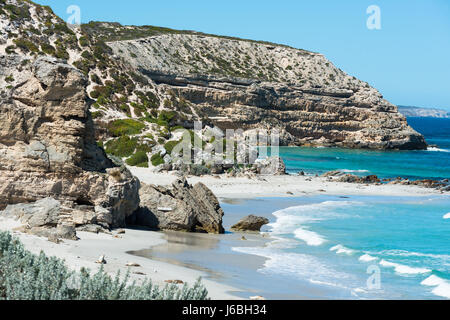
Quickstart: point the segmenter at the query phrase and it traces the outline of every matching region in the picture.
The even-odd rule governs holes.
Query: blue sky
[[[170,1],[138,0],[119,1],[95,0],[35,0],[41,4],[50,5],[58,15],[65,19],[69,16],[66,12],[68,5],[78,5],[81,9],[82,22],[96,21],[115,21],[123,24],[152,25],[199,31],[209,33],[282,43],[295,47],[322,53],[336,65],[348,73],[368,82],[379,90],[387,99],[396,104],[446,108],[450,110],[450,0],[318,0],[314,1],[294,0],[231,0],[225,1],[203,0],[174,0]],[[370,30],[365,26],[369,16],[365,10],[371,5],[377,5],[381,10],[381,30]]]

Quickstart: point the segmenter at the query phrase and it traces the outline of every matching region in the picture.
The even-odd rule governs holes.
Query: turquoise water
[[[415,129],[423,134],[429,144],[439,146],[430,148],[426,151],[388,151],[358,150],[335,148],[314,148],[280,147],[280,155],[286,163],[288,173],[295,173],[301,171],[311,174],[321,174],[334,170],[340,170],[359,175],[377,175],[381,178],[391,178],[400,177],[414,179],[445,179],[450,178],[450,119],[408,118],[409,122]]]
[[[234,252],[256,255],[268,259],[258,271],[268,286],[279,289],[280,283],[284,283],[284,292],[309,298],[330,299],[441,299],[450,298],[450,219],[443,219],[450,210],[450,197],[401,198],[379,197],[344,197],[320,196],[320,197],[289,199],[270,199],[248,200],[244,206],[252,208],[252,212],[257,214],[264,207],[285,206],[289,200],[289,208],[274,211],[270,217],[271,223],[267,229],[275,240],[264,247],[233,247]],[[270,297],[276,298],[281,292],[261,292]],[[235,210],[232,205],[224,204],[225,213]],[[305,283],[316,289],[305,290]],[[367,285],[370,275],[374,277]]]
[[[245,205],[255,210],[251,213],[265,212],[263,207],[272,208],[278,204],[279,209],[271,212],[268,230],[276,240],[263,248],[234,247],[235,252],[257,255],[268,259],[262,268],[258,271],[273,288],[278,288],[284,282],[284,289],[294,294],[302,292],[307,298],[380,299],[450,299],[450,195],[429,197],[345,197],[325,196],[285,200],[281,199],[264,199],[265,205],[250,199]],[[382,178],[402,177],[413,179],[450,179],[450,119],[410,118],[409,123],[426,137],[428,143],[438,145],[426,151],[375,151],[332,148],[279,148],[289,172],[294,173],[302,170],[309,174],[321,174],[335,169],[360,175],[375,174]],[[315,289],[304,291],[304,283],[312,285]],[[224,205],[225,212],[235,210],[229,205]],[[273,292],[264,292],[270,296]]]

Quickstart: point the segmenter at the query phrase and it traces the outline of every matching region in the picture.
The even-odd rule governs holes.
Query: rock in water
[[[250,215],[242,219],[236,224],[231,227],[231,230],[236,231],[260,231],[262,226],[267,224],[270,222],[267,218],[255,216],[254,215]]]
[[[79,70],[55,58],[41,57],[32,62],[26,56],[0,56],[0,79],[10,76],[14,81],[8,86],[1,84],[3,91],[0,97],[0,210],[10,204],[27,203],[50,197],[57,201],[62,201],[73,204],[66,206],[66,215],[71,215],[71,209],[77,206],[86,206],[94,214],[90,217],[77,217],[86,223],[94,222],[107,228],[124,226],[126,217],[130,215],[139,207],[139,181],[123,168],[115,168],[102,149],[96,145],[91,116],[88,110],[88,99],[85,89],[88,82]],[[46,211],[29,218],[31,222],[40,224],[43,219],[54,219],[54,211]]]
[[[184,178],[175,181],[170,188],[151,185],[142,185],[140,190],[141,208],[128,221],[132,224],[165,230],[171,230],[192,232],[223,233],[222,218],[224,214],[216,197],[204,184],[199,183],[194,186],[188,184],[187,180]]]

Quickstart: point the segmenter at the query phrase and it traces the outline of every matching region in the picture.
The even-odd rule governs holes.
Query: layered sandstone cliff
[[[348,75],[336,67],[321,54],[286,47],[251,41],[192,34],[166,34],[135,40],[108,42],[114,54],[132,69],[149,79],[156,88],[155,92],[163,96],[168,92],[190,103],[195,114],[223,129],[240,127],[244,129],[263,128],[275,128],[282,132],[281,145],[321,145],[381,149],[422,149],[427,147],[423,137],[409,126],[404,116],[398,113],[397,107],[386,101],[380,93],[366,83]]]

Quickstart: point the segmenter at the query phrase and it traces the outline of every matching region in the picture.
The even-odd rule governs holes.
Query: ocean
[[[450,178],[450,119],[418,118],[409,118],[408,121],[412,127],[425,136],[427,141],[431,145],[435,145],[439,147],[431,147],[425,151],[388,151],[362,150],[335,148],[314,148],[280,147],[280,155],[286,163],[288,174],[303,171],[308,174],[322,174],[329,171],[338,170],[358,175],[377,175],[381,178],[393,178],[400,177],[412,179],[443,179]]]
[[[249,247],[234,247],[234,251],[263,257],[269,260],[258,271],[266,276],[266,280],[284,281],[288,292],[301,283],[309,282],[321,290],[310,290],[311,294],[306,298],[333,299],[450,299],[450,196],[416,197],[393,197],[357,196],[345,197],[320,196],[307,198],[289,199],[297,204],[286,207],[286,199],[259,199],[258,205],[272,207],[277,206],[285,207],[270,214],[271,223],[266,230],[277,239],[263,248]],[[450,179],[450,119],[410,118],[409,123],[419,132],[424,134],[429,144],[438,145],[426,151],[371,151],[330,148],[281,148],[280,153],[290,173],[296,173],[301,170],[308,174],[321,174],[334,169],[361,175],[375,174],[382,178],[393,178],[399,176],[412,179]],[[256,200],[248,200],[245,206],[253,208]],[[232,206],[225,204],[225,212],[236,210]]]
[[[170,251],[165,248],[144,253],[148,257],[178,262],[185,266],[205,271],[211,278],[243,290],[236,293],[243,298],[260,294],[268,299],[450,299],[450,195],[411,197],[349,196],[344,195],[328,195],[279,198],[258,198],[246,200],[221,201],[225,213],[224,224],[226,230],[244,216],[251,214],[267,217],[271,222],[261,230],[270,234],[270,239],[247,235],[247,241],[241,241],[241,235],[230,233],[220,236],[179,234],[168,236]],[[293,174],[301,170],[309,174],[318,174],[338,169],[363,175],[375,174],[383,178],[390,178],[399,176],[417,179],[439,179],[450,178],[450,120],[414,118],[408,120],[415,129],[424,134],[429,143],[438,145],[427,151],[371,151],[319,148],[281,148],[281,156],[286,162],[288,171]]]

